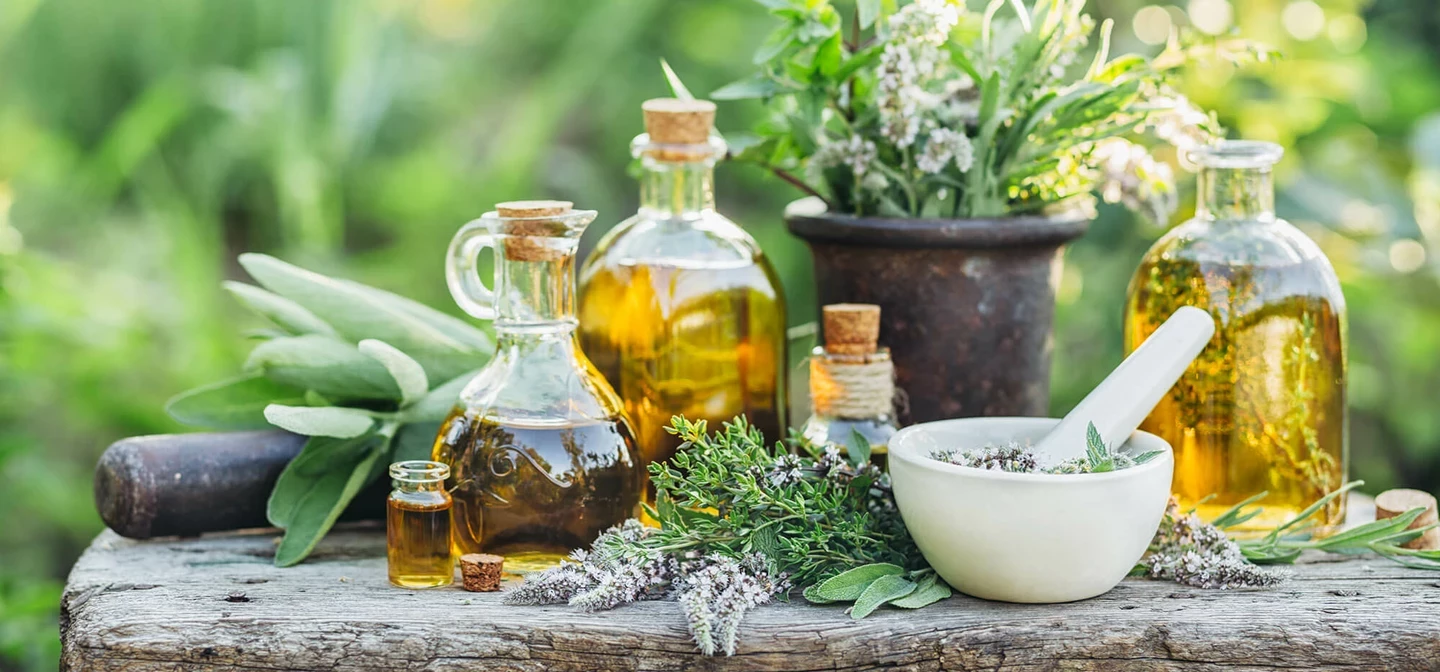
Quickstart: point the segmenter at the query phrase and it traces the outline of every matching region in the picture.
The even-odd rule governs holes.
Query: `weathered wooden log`
[[[101,457],[95,472],[94,492],[97,509],[106,525],[123,536],[139,539],[167,536],[191,536],[209,532],[269,526],[265,513],[269,494],[284,467],[298,454],[306,438],[282,431],[258,431],[162,435],[127,438],[112,444]],[[378,519],[384,516],[384,482],[379,482],[358,497],[341,519],[350,520]]]

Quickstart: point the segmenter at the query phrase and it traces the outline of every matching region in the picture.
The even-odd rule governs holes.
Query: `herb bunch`
[[[822,448],[796,437],[797,454],[781,445],[767,446],[761,433],[741,416],[711,436],[704,422],[675,417],[668,430],[684,441],[672,459],[649,466],[657,494],[656,505],[646,510],[661,526],[649,529],[634,519],[603,534],[589,549],[575,552],[569,562],[530,577],[506,598],[512,604],[569,604],[592,611],[638,600],[667,598],[678,600],[697,644],[704,653],[734,653],[739,622],[748,609],[800,585],[813,602],[856,602],[851,617],[861,618],[886,603],[915,609],[949,596],[951,590],[929,569],[905,528],[890,492],[888,476],[869,462],[870,445],[862,439],[854,440],[845,456],[834,446]]]
[[[286,531],[274,557],[277,565],[290,566],[305,559],[354,497],[398,459],[427,459],[441,420],[453,409],[460,391],[494,350],[489,336],[469,324],[397,295],[357,283],[316,274],[265,255],[245,254],[238,261],[263,287],[227,281],[224,288],[274,326],[250,334],[261,341],[249,355],[243,375],[181,394],[168,402],[167,411],[182,423],[209,428],[232,430],[277,427],[311,437],[279,477],[270,498],[267,512],[270,522]]]
[[[962,0],[858,0],[848,22],[829,0],[757,0],[782,22],[755,53],[757,74],[711,93],[717,99],[764,98],[772,112],[736,157],[764,166],[823,202],[831,212],[900,217],[989,217],[1036,212],[1073,201],[1088,201],[1092,192],[1164,221],[1177,206],[1171,168],[1128,139],[1146,135],[1186,148],[1222,135],[1213,115],[1196,108],[1172,87],[1171,78],[1179,68],[1211,54],[1239,63],[1269,58],[1272,53],[1234,39],[1175,38],[1154,58],[1131,54],[1109,57],[1112,20],[1102,23],[1094,57],[1084,57],[1096,27],[1079,0],[991,0],[981,14],[970,13]]]

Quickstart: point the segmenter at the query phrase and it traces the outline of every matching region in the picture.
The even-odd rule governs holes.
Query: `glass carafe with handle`
[[[495,358],[463,389],[456,408],[442,426],[433,449],[433,459],[451,466],[449,486],[454,502],[454,543],[459,554],[483,552],[507,556],[506,569],[539,569],[556,563],[574,549],[586,546],[602,531],[634,515],[644,482],[630,424],[617,394],[581,350],[576,338],[575,295],[575,257],[580,235],[597,213],[572,209],[570,203],[553,201],[507,202],[462,228],[452,241],[446,266],[448,284],[457,303],[473,317],[494,320],[497,344]],[[494,288],[482,283],[477,270],[479,254],[488,247],[494,250]]]
[[[1141,426],[1172,443],[1176,462],[1173,487],[1184,509],[1194,505],[1207,520],[1249,497],[1266,491],[1263,514],[1235,529],[1242,534],[1259,534],[1288,519],[1345,482],[1348,459],[1345,392],[1346,362],[1345,302],[1335,271],[1318,246],[1295,227],[1275,215],[1272,167],[1283,155],[1280,146],[1264,142],[1226,141],[1192,151],[1190,157],[1199,167],[1197,216],[1165,234],[1149,251],[1132,279],[1126,310],[1126,352],[1133,351],[1177,308],[1188,305],[1208,310],[1218,325],[1210,343]],[[1336,528],[1344,519],[1344,498],[1338,498],[1311,521],[1321,534]]]

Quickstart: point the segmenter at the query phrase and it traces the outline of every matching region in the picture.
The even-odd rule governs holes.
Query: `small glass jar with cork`
[[[451,517],[452,499],[443,484],[450,474],[449,466],[438,462],[418,460],[393,463],[389,469],[394,489],[387,500],[387,551],[389,580],[395,586],[414,589],[447,586],[453,582],[455,561],[451,541]]]
[[[816,346],[809,361],[812,414],[802,430],[802,435],[816,445],[833,445],[844,448],[854,444],[856,434],[870,444],[872,462],[882,468],[886,467],[888,442],[899,428],[894,413],[894,366],[888,349],[878,347],[880,307],[872,304],[833,304],[822,307],[825,346]]]

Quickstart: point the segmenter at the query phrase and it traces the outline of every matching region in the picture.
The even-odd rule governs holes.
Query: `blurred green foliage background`
[[[0,670],[55,668],[58,601],[68,568],[101,525],[91,503],[90,470],[107,443],[128,435],[181,430],[160,409],[170,394],[233,373],[248,347],[239,334],[254,321],[219,289],[221,279],[241,277],[233,258],[241,251],[262,251],[448,307],[440,256],[456,228],[502,199],[561,197],[603,212],[587,243],[635,209],[637,189],[626,173],[629,140],[640,131],[639,101],[667,93],[657,60],[667,57],[695,91],[708,91],[749,72],[751,53],[772,25],[752,0],[2,0],[0,4]],[[1218,64],[1189,73],[1184,88],[1199,103],[1217,110],[1234,135],[1283,143],[1290,152],[1280,169],[1280,212],[1316,238],[1335,262],[1350,304],[1353,473],[1373,491],[1396,484],[1440,488],[1440,426],[1432,401],[1440,396],[1440,294],[1432,256],[1440,243],[1440,5],[1431,0],[1192,0],[1160,5],[1136,0],[1091,0],[1093,14],[1117,19],[1115,52],[1156,50],[1173,25],[1240,34],[1279,47],[1286,60],[1243,73]],[[1106,208],[1090,234],[1071,249],[1061,285],[1053,409],[1062,413],[1119,361],[1123,290],[1142,253],[1163,229]],[[814,319],[808,252],[783,230],[779,212],[795,192],[759,171],[734,165],[719,170],[719,201],[779,262],[796,325]],[[741,129],[761,113],[757,103],[721,106],[720,129]]]

